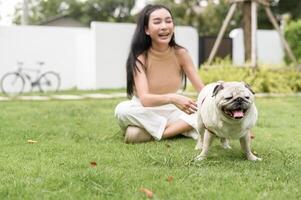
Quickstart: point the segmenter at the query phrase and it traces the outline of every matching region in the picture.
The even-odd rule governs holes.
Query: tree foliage
[[[296,56],[300,64],[301,62],[301,19],[295,21],[293,21],[289,23],[285,30],[285,35],[287,39],[289,44]],[[288,61],[289,61],[287,58],[285,59]]]
[[[272,11],[276,18],[279,22],[279,24],[282,17],[282,15],[287,14],[291,17],[292,20],[296,20],[301,18],[301,11],[300,13],[301,7],[301,1],[299,0],[270,0],[271,8]],[[272,29],[273,27],[264,10],[264,7],[260,6],[258,10],[258,27],[261,29]]]
[[[301,1],[299,0],[279,0],[279,2],[278,3],[274,2],[274,4],[272,2],[274,12],[279,15],[289,13],[291,16],[293,20],[301,19],[301,11],[300,13],[301,7]]]
[[[219,0],[220,4],[216,4],[211,0],[207,0],[209,5],[201,9],[199,5],[200,0],[182,0],[180,4],[170,0],[157,0],[156,2],[166,5],[171,8],[176,22],[179,25],[188,25],[193,26],[198,29],[199,35],[217,35],[222,23],[226,16],[230,6],[229,0]],[[301,0],[270,0],[272,11],[278,20],[282,14],[289,13],[293,19],[301,18]],[[271,29],[273,28],[271,23],[265,14],[264,7],[260,5],[258,8],[258,27],[262,29]],[[242,10],[239,5],[226,31],[226,34],[234,28],[241,27],[242,23]]]
[[[91,21],[99,21],[122,22],[126,22],[133,21],[133,17],[130,12],[133,7],[135,3],[135,0],[72,0],[28,0],[29,14],[29,24],[38,24],[46,20],[51,17],[61,15],[67,15],[73,18],[78,20],[84,24],[89,25]],[[22,12],[21,10],[22,6],[20,3],[15,12],[14,19],[14,23],[20,24]]]
[[[50,17],[64,14],[78,20],[88,26],[91,21],[127,22],[134,22],[134,16],[131,15],[131,11],[135,4],[135,0],[28,0],[30,13],[29,18],[30,24],[38,24],[46,20]],[[229,0],[219,0],[220,4],[216,4],[213,0],[208,0],[208,6],[202,8],[200,5],[201,0],[181,0],[181,3],[178,3],[174,0],[156,0],[153,2],[162,4],[167,6],[171,9],[177,25],[187,25],[194,26],[202,36],[211,35],[217,35],[222,23],[226,16],[230,6]],[[277,17],[286,13],[290,13],[292,19],[296,19],[301,18],[301,0],[270,0],[272,10]],[[260,6],[258,12],[258,28],[272,28],[272,26],[266,15],[262,6]],[[226,35],[234,28],[240,27],[242,23],[241,19],[242,13],[241,7],[238,7],[237,11],[231,21],[226,31]],[[14,23],[20,24],[22,11],[21,10],[22,5],[19,3],[14,16]]]
[[[218,5],[211,0],[208,1],[208,5],[205,7],[200,7],[200,0],[182,0],[182,3],[175,3],[174,1],[166,0],[158,0],[155,2],[168,6],[172,10],[173,16],[177,25],[186,25],[193,26],[198,29],[199,34],[203,36],[210,35],[217,35],[220,28],[224,19],[227,14],[230,4],[225,0],[220,0],[220,3]],[[227,33],[234,28],[238,27],[240,24],[239,17],[240,19],[241,13],[239,9],[238,10],[233,17],[225,33]]]
[[[135,3],[135,0],[105,0],[107,1],[99,0],[90,0],[83,3],[80,5],[81,9],[80,12],[72,12],[71,16],[73,16],[78,19],[85,24],[89,24],[92,21],[99,21],[120,22],[128,22],[133,21],[133,17],[130,13]]]

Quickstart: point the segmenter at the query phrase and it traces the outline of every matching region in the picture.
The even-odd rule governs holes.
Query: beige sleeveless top
[[[167,51],[161,52],[153,50],[155,49],[150,48],[147,54],[146,69],[146,74],[148,82],[150,93],[157,94],[171,93],[176,92],[180,89],[182,81],[182,70],[180,65],[175,54],[175,49],[171,47],[166,50]]]

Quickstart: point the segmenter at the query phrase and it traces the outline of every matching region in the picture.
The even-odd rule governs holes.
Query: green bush
[[[236,67],[231,65],[229,61],[219,61],[211,66],[203,66],[199,72],[201,78],[205,84],[218,81],[218,80],[229,81],[243,81],[249,84],[255,92],[264,93],[290,93],[301,92],[301,73],[294,69],[290,67],[276,68],[269,68],[262,66],[255,69],[247,67]],[[191,91],[193,87],[189,86],[188,90]]]
[[[286,26],[285,31],[285,36],[288,42],[299,62],[300,64],[301,60],[301,18],[300,20],[294,21],[292,21]],[[288,60],[287,57],[286,59]]]

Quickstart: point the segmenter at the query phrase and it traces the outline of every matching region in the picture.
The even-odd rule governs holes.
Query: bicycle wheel
[[[54,91],[54,92],[58,91],[60,87],[61,81],[59,74],[58,74],[54,72],[51,71],[43,73],[39,79],[39,81],[38,85],[40,89],[41,93],[42,92]]]
[[[15,72],[11,72],[4,75],[1,80],[1,89],[3,93],[9,96],[16,96],[23,92],[25,84],[25,80],[24,79],[19,73]]]

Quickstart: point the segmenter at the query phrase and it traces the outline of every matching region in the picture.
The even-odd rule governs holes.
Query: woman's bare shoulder
[[[178,59],[180,62],[181,63],[186,62],[184,61],[188,58],[186,57],[189,57],[189,53],[187,49],[180,47],[179,48],[175,48],[175,54]]]
[[[175,50],[176,55],[183,55],[188,53],[188,52],[185,48],[181,47],[176,47],[174,48]]]
[[[146,60],[146,57],[144,53],[140,54],[137,58],[140,62],[144,65]]]

